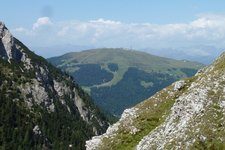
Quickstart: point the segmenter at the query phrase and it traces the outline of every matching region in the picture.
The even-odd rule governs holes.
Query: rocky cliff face
[[[104,116],[92,102],[87,94],[83,92],[75,82],[67,75],[62,73],[51,65],[44,59],[32,53],[29,49],[16,39],[12,35],[2,22],[0,22],[0,91],[1,109],[2,111],[1,116],[0,133],[9,135],[9,139],[2,137],[0,139],[0,145],[4,145],[0,149],[6,146],[16,150],[20,145],[22,149],[33,148],[42,149],[43,147],[48,148],[53,148],[60,144],[65,149],[69,144],[75,148],[83,149],[85,140],[94,135],[97,135],[104,132],[108,124]],[[19,130],[23,128],[27,131],[31,139],[26,141],[27,142],[21,141],[25,144],[18,145],[19,141],[12,144],[8,144],[14,140],[9,134],[15,134],[15,139],[18,131],[21,139],[27,135],[19,132]],[[6,108],[17,112],[12,112],[11,116],[7,114]],[[15,119],[14,122],[6,121],[6,114],[8,119]],[[38,138],[37,139],[33,138],[35,134]],[[10,130],[6,133],[5,129]],[[23,125],[21,120],[25,121]],[[28,145],[31,147],[26,147]]]
[[[12,35],[9,31],[5,26],[4,23],[0,22],[0,37],[1,41],[0,44],[0,48],[2,49],[0,54],[3,59],[7,59],[9,62],[11,58],[12,59],[13,59],[17,61],[20,61],[23,55],[23,54],[16,46],[14,42],[14,39]]]
[[[86,147],[88,150],[99,149],[132,149],[143,150],[156,149],[160,150],[167,149],[225,149],[225,85],[224,87],[225,79],[225,52],[211,65],[201,70],[193,77],[177,82],[157,93],[145,101],[130,109],[125,110],[120,120],[112,126],[108,128],[107,132],[101,136],[97,136],[86,142]]]

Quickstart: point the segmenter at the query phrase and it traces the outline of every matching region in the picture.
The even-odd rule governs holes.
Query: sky
[[[113,0],[109,1],[103,0],[67,0],[63,1],[57,0],[38,0],[40,1],[22,0],[18,1],[12,0],[0,0],[1,3],[0,7],[1,11],[0,16],[0,21],[3,21],[13,34],[17,38],[30,47],[62,47],[61,53],[64,53],[63,46],[73,45],[82,47],[119,47],[145,50],[150,49],[178,49],[182,47],[193,47],[208,46],[220,49],[225,47],[225,1],[223,0],[144,0]],[[214,52],[205,51],[201,49],[197,50],[196,49],[189,52],[193,55],[209,55]],[[54,51],[44,49],[37,52],[46,57],[55,55]]]

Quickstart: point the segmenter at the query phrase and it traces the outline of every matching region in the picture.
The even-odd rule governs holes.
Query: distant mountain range
[[[0,104],[0,149],[18,150],[29,149],[38,149],[42,150],[51,149],[85,149],[85,141],[89,139],[94,135],[104,133],[109,124],[106,118],[100,110],[94,104],[89,96],[72,80],[70,76],[60,71],[49,63],[42,57],[38,56],[28,49],[25,45],[15,38],[11,34],[4,24],[0,21]]]
[[[95,46],[90,46],[78,45],[74,45],[68,44],[66,45],[62,45],[46,46],[32,46],[31,49],[35,51],[35,53],[40,55],[46,58],[52,57],[55,56],[59,56],[69,52],[79,51],[93,48]]]
[[[221,48],[218,48],[213,46],[199,45],[193,45],[195,46],[190,46],[175,48],[161,48],[157,49],[151,48],[145,48],[141,50],[152,54],[164,57],[173,58],[173,59],[182,60],[196,61],[207,65],[211,64],[223,51],[225,49]]]
[[[48,61],[57,67],[72,75],[77,82],[88,92],[95,101],[97,105],[115,115],[120,115],[123,111],[123,110],[136,104],[147,98],[163,88],[169,85],[176,80],[194,75],[203,65],[199,63],[187,61],[181,61],[160,57],[143,52],[123,49],[114,49],[104,48],[102,49],[95,49],[78,52],[68,53],[58,57],[49,58]]]
[[[206,45],[191,45],[193,46],[188,46],[172,48],[150,48],[152,47],[146,48],[141,48],[138,50],[152,54],[158,56],[170,58],[180,60],[185,60],[197,62],[207,65],[211,64],[219,55],[223,52],[224,48],[219,48],[214,46]],[[36,52],[34,53],[36,53],[46,58],[59,56],[70,52],[78,52],[89,49],[96,49],[96,46],[92,45],[76,45],[66,44],[68,45],[64,45],[44,46],[34,46],[30,48]]]

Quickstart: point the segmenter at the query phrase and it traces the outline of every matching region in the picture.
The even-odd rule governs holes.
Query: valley
[[[169,1],[161,0],[154,1],[148,0],[129,0],[95,1],[91,0],[73,1],[55,1],[51,0],[37,1],[17,1],[3,0],[0,5],[1,10],[0,17],[0,150],[225,150],[225,8],[225,1],[201,1],[191,0],[185,1],[173,0]]]

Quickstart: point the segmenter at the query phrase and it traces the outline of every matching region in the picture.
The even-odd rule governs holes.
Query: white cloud
[[[12,30],[12,31],[16,33],[17,34],[23,34],[25,36],[32,36],[33,35],[33,31],[22,27],[19,27]]]
[[[27,30],[25,28],[19,27],[20,28],[16,28],[15,31],[18,32],[25,32]]]
[[[35,30],[41,27],[42,26],[47,26],[52,25],[52,23],[49,17],[40,17],[42,18],[38,18],[37,20],[33,25],[32,29]]]
[[[118,21],[106,20],[102,18],[97,19],[99,20],[92,20],[88,22],[92,23],[96,24],[96,23],[110,25],[119,25],[122,23]]]
[[[97,47],[131,47],[139,49],[140,48],[150,47],[154,48],[167,47],[175,47],[193,45],[197,44],[199,45],[203,44],[215,46],[220,47],[225,47],[225,16],[221,15],[216,15],[209,14],[205,15],[200,15],[194,20],[187,23],[162,24],[142,23],[126,23],[118,21],[106,20],[101,18],[96,20],[84,21],[66,21],[62,22],[52,21],[50,18],[46,17],[39,18],[33,25],[31,29],[19,28],[14,30],[15,33],[20,39],[29,41],[30,45],[57,45],[61,44],[86,45],[94,45]],[[46,30],[38,30],[44,27],[50,27]]]

